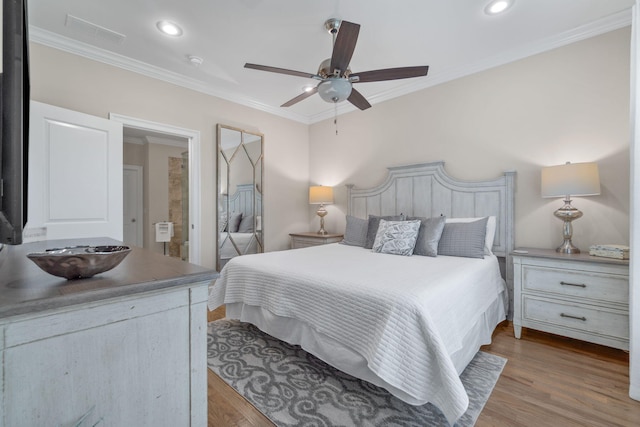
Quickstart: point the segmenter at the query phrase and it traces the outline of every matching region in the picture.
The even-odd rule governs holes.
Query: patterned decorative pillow
[[[388,221],[401,221],[404,219],[404,215],[386,216],[381,216],[369,215],[368,220],[368,225],[366,241],[364,248],[368,249],[372,249],[375,240],[381,218]]]
[[[421,222],[420,220],[402,221],[388,221],[381,218],[372,250],[375,252],[408,256],[412,255],[414,250]]]
[[[442,216],[430,218],[410,217],[409,220],[420,220],[421,223],[416,243],[413,254],[416,255],[436,257],[438,253],[438,245],[445,225],[446,217]]]
[[[364,247],[366,242],[368,227],[368,220],[355,217],[348,215],[346,217],[346,226],[343,241],[340,243],[347,245],[355,246]]]
[[[469,222],[463,222],[445,223],[445,225],[438,246],[438,255],[444,255],[474,258],[484,258],[485,250],[485,239],[488,216],[477,221]]]

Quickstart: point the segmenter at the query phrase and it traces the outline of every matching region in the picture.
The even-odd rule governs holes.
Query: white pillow
[[[495,235],[496,227],[496,216],[489,216],[487,222],[485,238],[485,255],[493,255],[492,249]],[[452,218],[446,217],[446,223],[467,222],[471,222],[479,220],[485,217],[461,218]]]

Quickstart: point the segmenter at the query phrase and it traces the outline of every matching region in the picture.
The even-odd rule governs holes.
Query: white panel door
[[[123,226],[123,241],[126,245],[143,246],[143,171],[142,166],[128,165],[124,165],[123,174],[123,203],[124,207]]]
[[[109,237],[119,240],[123,238],[123,197],[122,124],[109,120],[37,102],[31,101],[30,122],[28,228],[42,228],[47,230],[42,234],[48,239],[91,237]]]

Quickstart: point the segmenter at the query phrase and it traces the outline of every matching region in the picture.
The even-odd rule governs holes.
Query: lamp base
[[[322,235],[327,235],[328,233],[324,228],[324,216],[326,216],[328,212],[325,209],[323,204],[322,204],[316,213],[320,218],[320,229],[317,233],[317,234]]]
[[[554,216],[564,221],[563,222],[563,242],[556,250],[556,252],[566,254],[577,254],[581,252],[577,247],[572,244],[571,240],[573,232],[572,225],[572,221],[581,217],[582,217],[583,213],[571,205],[571,201],[568,195],[564,201],[565,204],[560,208],[554,212]]]
[[[560,253],[569,254],[578,254],[580,253],[580,249],[573,245],[570,239],[569,240],[565,240],[560,246],[556,248],[556,252]]]

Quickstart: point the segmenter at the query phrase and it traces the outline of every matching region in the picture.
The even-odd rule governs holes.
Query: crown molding
[[[372,105],[460,78],[551,50],[615,30],[631,25],[632,20],[631,7],[588,24],[573,29],[497,55],[485,58],[477,62],[434,72],[430,72],[428,78],[408,80],[405,84],[366,98]],[[333,118],[335,113],[332,107],[308,118],[311,123]],[[338,114],[355,111],[358,109],[345,101],[338,109]]]
[[[304,115],[293,113],[278,107],[273,107],[251,99],[214,88],[198,80],[194,79],[118,54],[114,53],[87,43],[77,41],[43,29],[29,25],[29,41],[70,53],[116,67],[130,71],[216,97],[242,105],[306,124],[310,124],[308,118]]]
[[[126,135],[123,138],[123,142],[131,144],[144,146],[150,144],[155,144],[175,147],[183,149],[188,149],[189,145],[187,141],[180,141],[173,139],[169,138],[165,138],[153,136],[148,135],[143,137],[139,137]]]
[[[123,143],[125,143],[137,145],[145,145],[146,143],[143,139],[143,138],[124,135],[123,136]]]
[[[183,149],[188,149],[189,145],[187,141],[178,141],[174,139],[160,137],[152,136],[146,136],[145,139],[150,144],[154,144],[170,146],[177,147]]]
[[[29,31],[30,41],[150,77],[262,111],[305,124],[311,124],[332,118],[336,113],[332,105],[327,104],[328,108],[320,113],[309,115],[298,114],[282,108],[269,106],[246,97],[214,88],[198,80],[186,77],[170,71],[96,47],[92,45],[74,40],[31,25]],[[518,60],[631,25],[631,7],[593,22],[542,40],[476,62],[431,73],[428,79],[417,79],[367,98],[372,105],[414,92]],[[358,110],[352,105],[346,102],[339,105],[337,111],[338,115]]]

